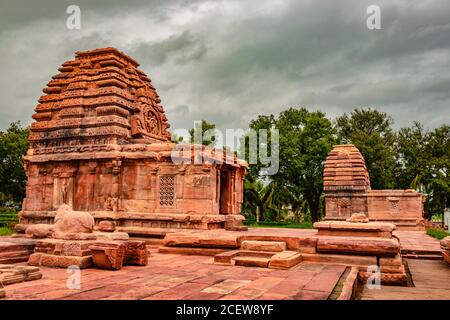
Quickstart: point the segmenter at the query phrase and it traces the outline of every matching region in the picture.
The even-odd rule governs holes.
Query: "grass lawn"
[[[12,209],[8,208],[0,207],[0,236],[9,235],[13,234],[14,232],[13,227],[17,222],[18,224],[18,212]]]
[[[13,229],[8,227],[0,227],[0,236],[12,235],[13,233]]]
[[[428,228],[426,232],[428,235],[433,237],[439,240],[440,240],[448,236],[450,236],[450,234],[444,230],[435,228]]]
[[[311,222],[298,223],[287,223],[267,222],[263,222],[257,223],[253,221],[248,221],[244,222],[244,224],[249,227],[256,228],[292,228],[309,229],[313,228],[313,226]]]

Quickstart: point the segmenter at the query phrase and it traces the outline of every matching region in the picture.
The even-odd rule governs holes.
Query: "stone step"
[[[323,236],[318,238],[317,245],[317,251],[320,253],[348,254],[367,255],[396,256],[400,250],[399,242],[395,239],[368,237],[359,237],[329,236]]]
[[[281,252],[286,250],[286,244],[285,242],[277,241],[268,241],[250,240],[246,240],[242,242],[241,247],[242,250],[257,251]]]
[[[269,264],[270,260],[270,258],[259,257],[243,256],[239,256],[234,258],[235,265],[238,266],[243,266],[260,267],[267,268]]]
[[[283,251],[273,255],[270,259],[269,268],[278,269],[288,269],[298,264],[302,261],[302,257],[300,253],[301,252],[293,251]]]
[[[26,262],[28,261],[30,255],[25,255],[18,257],[14,257],[10,258],[0,259],[0,264],[12,264]]]
[[[443,260],[443,258],[442,254],[416,254],[409,253],[405,254],[402,254],[403,259],[404,258],[413,259],[434,260]]]

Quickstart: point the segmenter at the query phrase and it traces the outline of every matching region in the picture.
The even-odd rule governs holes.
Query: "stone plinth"
[[[339,236],[344,237],[348,236],[355,237],[371,237],[392,238],[392,233],[396,227],[393,223],[371,222],[367,223],[357,222],[331,221],[322,221],[314,223],[314,228],[318,230],[318,236]]]
[[[34,250],[36,240],[32,239],[17,238],[5,237],[0,237],[0,264],[7,264],[24,262],[28,261],[30,254],[32,254]]]
[[[82,268],[88,268],[92,267],[92,255],[89,246],[93,244],[95,240],[75,240],[53,239],[43,239],[36,242],[35,252],[30,257],[28,261],[28,265],[41,266],[62,268],[66,268],[72,265]]]
[[[441,243],[442,254],[445,261],[450,264],[450,236],[441,240],[440,245]]]
[[[240,211],[243,200],[243,181],[246,171],[247,163],[220,149],[210,149],[201,145],[175,144],[170,141],[169,125],[156,90],[145,73],[138,68],[139,64],[129,56],[113,48],[103,48],[90,51],[76,52],[75,59],[65,62],[43,91],[35,110],[29,136],[30,147],[24,159],[27,178],[26,197],[24,201],[17,232],[22,234],[29,224],[52,224],[58,207],[63,204],[68,205],[76,211],[89,213],[95,220],[96,230],[108,232],[117,230],[140,236],[153,236],[156,230],[161,236],[173,229],[215,229],[244,230]]]
[[[381,280],[383,284],[406,286],[407,282],[407,276],[405,271],[400,253],[400,244],[398,238],[393,235],[393,232],[396,228],[395,224],[383,222],[349,222],[352,221],[360,221],[361,216],[356,213],[354,219],[350,218],[349,221],[324,221],[315,223],[314,227],[318,229],[315,252],[303,254],[304,261],[342,264],[356,266],[359,268],[358,276],[361,281],[367,281],[371,274],[372,269],[379,269]]]

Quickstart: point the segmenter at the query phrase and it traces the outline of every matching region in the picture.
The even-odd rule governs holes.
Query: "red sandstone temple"
[[[382,221],[394,223],[398,228],[407,229],[412,229],[423,228],[423,209],[424,195],[411,189],[403,190],[372,190],[370,186],[370,181],[369,176],[364,159],[359,150],[352,144],[347,145],[336,145],[328,156],[325,164],[324,175],[324,186],[326,213],[325,220],[345,220],[351,217],[352,214],[362,213],[372,221]]]
[[[63,204],[69,204],[74,210],[89,212],[95,219],[97,224],[102,221],[115,221],[118,231],[127,232],[131,235],[163,235],[172,229],[209,229],[224,228],[234,230],[244,230],[240,213],[243,194],[243,181],[247,163],[216,149],[212,155],[213,161],[174,163],[171,157],[175,144],[170,141],[169,125],[158,95],[149,78],[140,70],[135,60],[112,47],[77,53],[74,60],[65,62],[43,91],[45,95],[40,98],[34,114],[29,138],[30,148],[25,158],[25,166],[28,179],[25,198],[19,224],[52,223],[57,208]],[[200,148],[200,155],[206,155],[203,146],[185,145],[188,150]],[[188,153],[188,160],[194,157],[195,153]]]

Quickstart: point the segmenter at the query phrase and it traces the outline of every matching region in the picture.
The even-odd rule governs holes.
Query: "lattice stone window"
[[[161,177],[160,175],[159,194],[159,200],[160,206],[169,207],[174,205],[175,193],[175,176],[171,175],[162,175]]]

